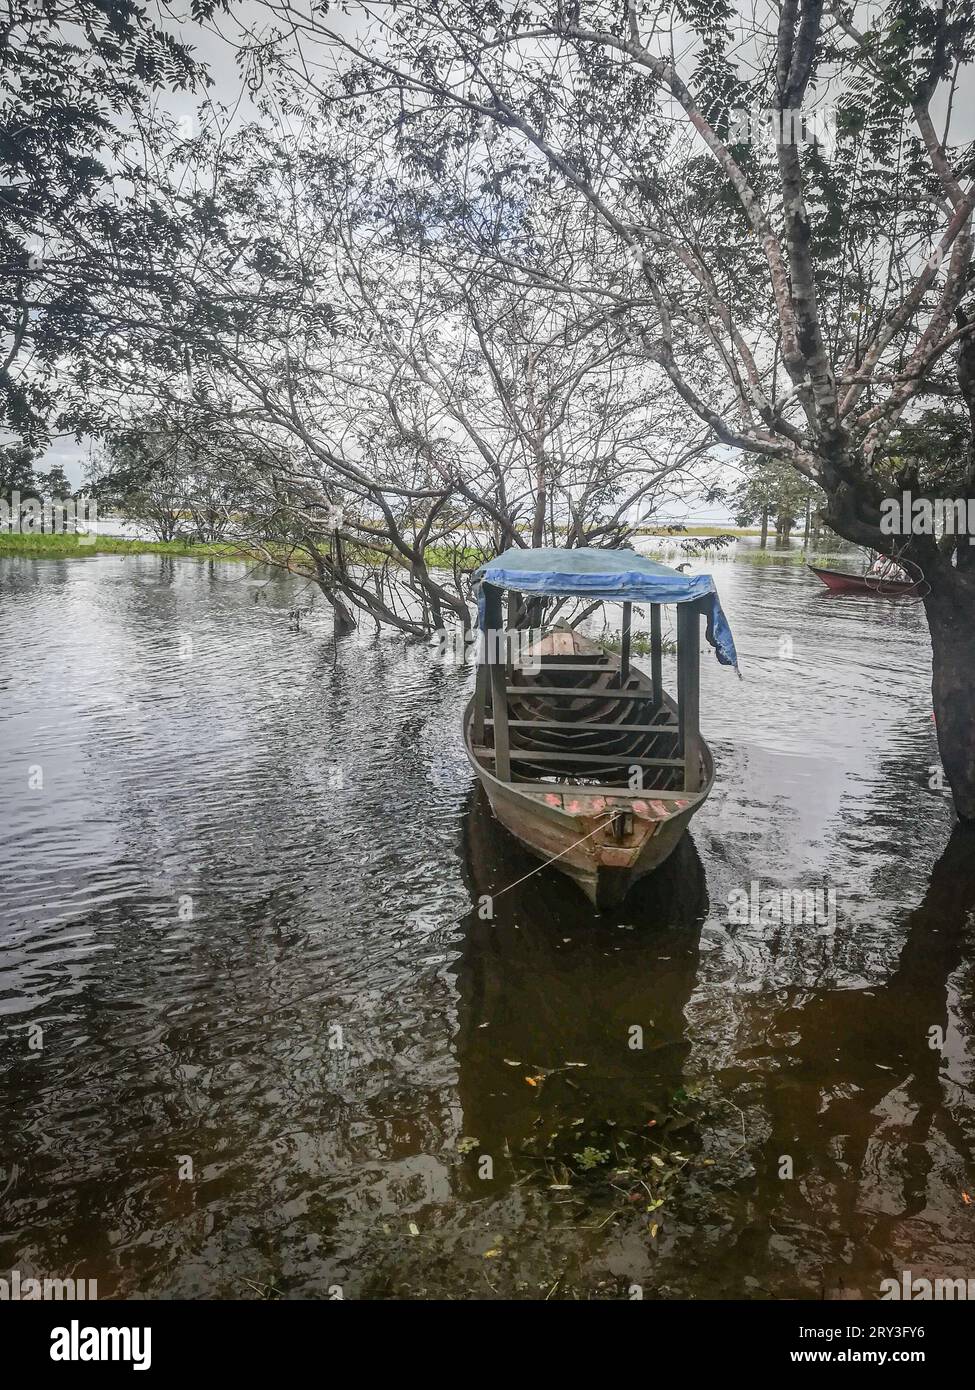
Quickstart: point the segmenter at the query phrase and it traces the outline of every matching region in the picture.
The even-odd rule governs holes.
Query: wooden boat
[[[832,592],[863,592],[884,595],[908,594],[916,592],[917,585],[911,581],[886,580],[879,576],[857,575],[852,573],[806,565]]]
[[[635,881],[660,865],[673,850],[713,784],[715,765],[699,728],[700,617],[707,617],[707,637],[721,663],[738,667],[734,643],[710,575],[685,575],[627,549],[513,549],[480,567],[480,625],[484,639],[474,695],[464,714],[464,747],[498,820],[534,854],[572,877],[600,910],[618,904]],[[623,602],[622,642],[619,656],[566,626],[550,628],[515,658],[510,647],[530,617],[538,619],[545,601],[568,596]],[[677,605],[677,701],[664,691],[662,679],[661,605]],[[646,603],[650,618],[650,675],[630,666],[632,602]],[[502,618],[502,592],[508,590],[508,629]]]
[[[690,820],[709,793],[714,779],[713,757],[702,738],[680,722],[677,704],[653,680],[634,668],[623,669],[621,658],[570,629],[555,629],[528,650],[529,663],[512,667],[507,691],[508,774],[498,773],[498,719],[485,716],[479,730],[477,691],[467,707],[464,720],[465,748],[498,820],[533,853],[572,877],[599,909],[618,905],[636,880],[659,866],[676,847]]]

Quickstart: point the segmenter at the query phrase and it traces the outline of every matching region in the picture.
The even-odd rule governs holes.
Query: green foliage
[[[650,634],[633,630],[631,634],[631,655],[635,657],[647,657],[651,655],[652,647]],[[601,632],[598,638],[599,644],[611,651],[618,652],[622,650],[622,632]],[[661,650],[666,654],[676,654],[677,648],[676,641],[665,636],[661,640]]]
[[[229,443],[208,412],[192,404],[168,407],[118,426],[107,434],[103,456],[91,467],[89,487],[103,513],[113,512],[148,526],[160,541],[192,538],[201,542],[219,541],[228,531],[234,515],[243,504],[245,461],[234,443]]]
[[[39,495],[40,481],[34,471],[35,453],[27,445],[15,444],[0,448],[0,497],[9,499],[11,494],[16,491],[24,498]]]
[[[742,480],[727,491],[727,500],[734,513],[736,523],[741,526],[750,525],[761,520],[763,514],[779,533],[787,535],[804,515],[808,502],[814,509],[825,503],[825,496],[821,489],[804,478],[786,464],[768,460],[754,460],[744,466]]]
[[[147,6],[135,0],[45,0],[42,8],[12,7],[0,46],[0,171],[4,215],[0,222],[0,260],[5,272],[0,294],[0,331],[8,345],[0,378],[0,420],[32,446],[45,441],[52,417],[63,427],[86,420],[81,395],[65,397],[63,372],[72,365],[83,383],[99,365],[126,354],[116,335],[122,322],[154,318],[166,301],[175,312],[178,296],[156,266],[161,252],[179,235],[177,223],[146,194],[144,157],[152,145],[157,124],[148,118],[150,95],[161,88],[186,88],[206,79],[183,45],[149,19]],[[126,126],[141,134],[135,159]]]
[[[903,482],[937,495],[961,494],[965,488],[970,466],[972,443],[971,424],[968,415],[956,407],[944,406],[924,411],[917,419],[903,422],[890,440],[888,458],[891,476],[901,475]]]

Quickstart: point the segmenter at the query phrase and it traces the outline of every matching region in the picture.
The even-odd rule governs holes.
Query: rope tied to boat
[[[491,896],[496,898],[516,887],[535,874],[540,872],[581,844],[612,824],[617,813],[615,809],[606,819],[592,831],[571,844],[558,854],[546,860],[514,882],[499,890]]]
[[[899,547],[895,546],[891,556],[877,556],[885,560],[885,564],[879,571],[869,570],[864,574],[863,579],[868,588],[884,597],[888,591],[885,587],[893,583],[907,583],[912,586],[913,593],[901,595],[906,599],[922,601],[930,591],[930,584],[920,566],[914,561],[906,557],[903,552],[909,541],[905,540]],[[892,574],[892,568],[900,570],[905,575],[905,580],[899,580]]]

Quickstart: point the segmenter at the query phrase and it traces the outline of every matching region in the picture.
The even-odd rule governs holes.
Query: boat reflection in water
[[[482,789],[476,788],[466,820],[466,877],[473,899],[481,905],[465,921],[456,977],[458,1008],[457,1054],[464,1130],[486,1152],[518,1151],[542,1130],[549,1134],[585,1116],[587,1132],[610,1123],[647,1125],[681,1085],[688,1048],[683,1010],[696,981],[700,927],[707,913],[706,877],[692,839],[686,835],[665,864],[636,887],[616,916],[599,915],[565,878],[550,867],[542,868],[495,820]],[[634,1026],[643,1029],[643,1049],[632,1047]],[[492,920],[478,915],[492,909]]]

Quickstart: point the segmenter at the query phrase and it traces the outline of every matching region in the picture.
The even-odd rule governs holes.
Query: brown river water
[[[953,829],[949,801],[929,784],[936,757],[924,617],[913,603],[827,596],[800,565],[720,562],[713,567],[739,647],[744,681],[704,657],[701,719],[718,767],[715,789],[674,858],[607,918],[553,869],[542,870],[493,823],[462,752],[459,723],[472,672],[437,660],[436,650],[365,632],[334,645],[325,613],[289,625],[296,586],[228,562],[111,557],[0,561],[0,1272],[96,1278],[100,1297],[592,1298],[876,1298],[886,1276],[975,1277],[973,1128],[975,836]],[[836,920],[824,926],[730,917],[729,897],[751,886],[829,892]]]

